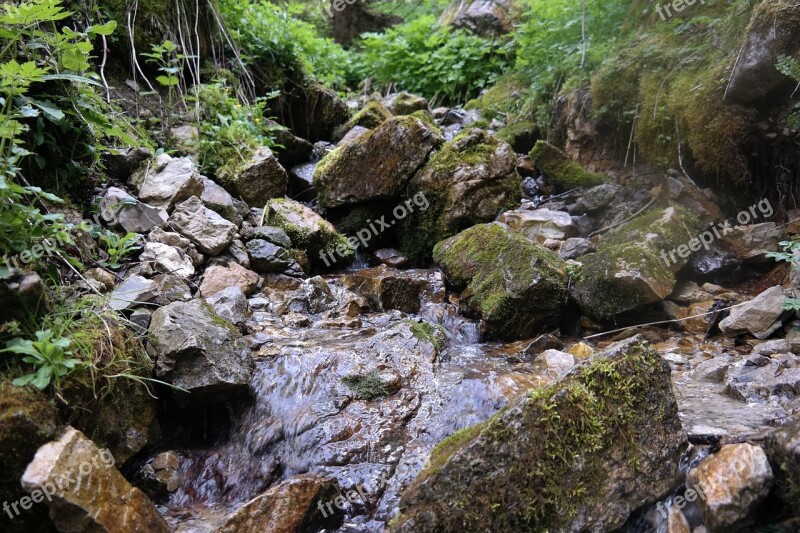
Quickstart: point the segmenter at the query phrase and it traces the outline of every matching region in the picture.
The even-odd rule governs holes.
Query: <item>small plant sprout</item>
[[[12,383],[16,386],[24,386],[31,385],[40,390],[44,390],[54,380],[57,390],[60,386],[60,379],[86,363],[71,357],[72,352],[68,350],[71,343],[70,339],[64,338],[53,339],[53,330],[36,331],[36,341],[15,338],[8,342],[5,349],[0,350],[0,352],[24,355],[22,361],[32,365],[36,368],[35,372],[26,374],[16,379]]]

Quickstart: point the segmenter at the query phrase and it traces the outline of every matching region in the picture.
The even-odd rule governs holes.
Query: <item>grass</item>
[[[388,384],[382,380],[377,372],[373,371],[366,374],[352,374],[343,378],[342,381],[354,394],[357,399],[372,401],[391,396]]]

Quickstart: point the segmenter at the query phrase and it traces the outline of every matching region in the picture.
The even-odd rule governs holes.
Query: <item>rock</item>
[[[131,183],[136,189],[137,196],[139,200],[158,208],[163,208],[170,212],[176,204],[194,196],[200,196],[203,191],[203,182],[193,162],[187,158],[173,158],[167,154],[160,154],[152,164],[148,164],[132,176]]]
[[[128,278],[119,285],[110,295],[108,304],[111,309],[115,311],[121,311],[135,307],[141,304],[146,304],[154,302],[158,296],[155,282],[138,275],[135,275]]]
[[[260,239],[284,248],[291,248],[292,243],[285,231],[279,228],[270,226],[259,226],[257,227],[249,228],[242,232],[242,237],[245,242],[248,242],[255,239]]]
[[[373,131],[360,137],[351,143],[338,147],[319,163],[314,174],[314,185],[318,192],[321,205],[331,208],[371,201],[398,198],[403,191],[410,178],[424,164],[432,150],[441,144],[442,138],[425,123],[416,118],[404,116],[390,119]]]
[[[291,167],[289,171],[289,191],[287,195],[292,198],[304,202],[311,202],[316,200],[317,194],[313,186],[313,174],[317,166],[317,162],[313,162]]]
[[[191,241],[174,232],[167,232],[160,228],[154,228],[150,233],[147,240],[150,242],[155,242],[164,244],[184,250],[187,250],[191,245]]]
[[[497,131],[496,136],[500,139],[512,146],[513,150],[518,154],[527,154],[532,150],[536,143],[541,137],[541,131],[537,124],[531,121],[523,120],[503,127]]]
[[[775,496],[796,510],[800,504],[800,466],[800,420],[796,417],[787,424],[772,431],[767,435],[764,446],[765,451],[769,459],[775,478]]]
[[[263,494],[250,501],[230,516],[218,532],[223,533],[250,533],[256,531],[268,533],[289,533],[303,531],[333,530],[341,520],[336,508],[326,511],[318,505],[336,501],[338,487],[335,481],[312,474],[302,474],[288,479],[273,487]]]
[[[163,273],[174,274],[187,279],[194,275],[195,270],[191,259],[178,249],[168,245],[154,242],[148,242],[144,246],[140,259],[141,262],[151,262],[157,271]]]
[[[386,311],[395,309],[408,313],[418,313],[423,302],[443,302],[445,297],[444,279],[441,273],[424,270],[409,270],[399,271],[383,265],[375,268],[361,270],[344,276],[341,281],[342,285],[367,299],[371,308],[376,311]]]
[[[387,249],[380,249],[373,252],[372,256],[374,260],[381,264],[394,268],[401,268],[407,266],[409,263],[409,259],[398,250],[389,248]]]
[[[116,283],[116,276],[111,272],[103,268],[93,268],[87,270],[84,274],[87,280],[97,282],[100,287],[101,292],[105,292],[113,289]]]
[[[196,156],[198,152],[199,129],[193,125],[182,125],[173,127],[169,131],[169,140],[172,148],[183,155]]]
[[[282,197],[286,193],[288,182],[288,175],[286,171],[280,164],[270,149],[266,147],[259,147],[241,169],[237,169],[232,175],[223,175],[219,177],[235,196],[239,197],[251,207],[263,207],[272,198]]]
[[[131,486],[114,466],[114,459],[108,451],[98,449],[94,443],[77,430],[69,426],[59,440],[44,444],[38,451],[22,477],[22,485],[31,495],[32,499],[46,500],[50,510],[50,516],[59,531],[91,531],[113,533],[123,533],[133,531],[161,532],[166,533],[171,531],[151,502],[140,490]]]
[[[692,373],[692,378],[699,381],[704,381],[720,383],[724,382],[728,371],[731,365],[729,361],[717,359],[716,358],[701,362],[697,365]]]
[[[41,277],[35,272],[24,272],[15,268],[8,270],[7,274],[4,273],[5,268],[0,265],[0,323],[3,323],[26,318],[30,318],[31,314],[36,315],[36,310],[47,311],[50,307],[47,295],[47,289]]]
[[[446,144],[409,183],[407,196],[414,199],[414,211],[401,222],[398,229],[401,239],[401,250],[413,260],[420,262],[429,261],[433,245],[473,225],[493,221],[500,212],[519,204],[521,178],[516,171],[516,157],[510,145],[496,139],[480,129],[470,129]]]
[[[377,128],[392,117],[392,113],[387,110],[380,102],[374,101],[370,101],[348,121],[334,131],[333,140],[335,141],[341,139],[355,127],[361,127],[370,130]]]
[[[589,189],[581,194],[580,198],[576,205],[574,210],[570,210],[570,214],[584,214],[582,213],[592,214],[596,213],[608,206],[611,202],[619,197],[621,189],[619,185],[607,183],[603,183]]]
[[[282,272],[291,266],[294,262],[285,248],[280,247],[261,239],[250,240],[246,245],[250,259],[251,267],[257,272],[263,273],[272,272]]]
[[[152,151],[145,147],[137,147],[135,148],[117,148],[103,154],[103,159],[105,166],[105,170],[108,176],[122,182],[127,182],[134,170],[147,160],[151,159],[153,155]]]
[[[156,227],[165,227],[169,216],[164,209],[156,208],[140,202],[123,190],[115,187],[110,187],[99,204],[100,218],[112,227],[120,227],[127,232],[140,233],[146,233]]]
[[[236,200],[222,187],[208,178],[201,176],[204,185],[204,189],[200,198],[204,205],[221,215],[224,218],[236,224],[241,223],[242,217],[247,211],[247,206],[243,202]]]
[[[335,298],[328,283],[321,276],[316,276],[302,282],[297,289],[287,295],[285,301],[278,307],[278,314],[296,313],[307,314],[317,314],[330,309],[335,302]]]
[[[352,128],[345,133],[341,138],[337,145],[338,146],[343,146],[352,142],[363,136],[371,131],[370,129],[362,126],[357,125]],[[313,184],[313,171],[311,183]],[[316,170],[316,164],[313,169]]]
[[[790,365],[784,360],[771,360],[762,355],[756,354],[748,364],[731,368],[727,371],[725,393],[732,397],[741,401],[752,402],[761,402],[771,400],[780,400],[787,401],[800,395],[800,368],[795,364]]]
[[[696,500],[701,512],[704,525],[711,530],[726,530],[746,518],[769,493],[773,483],[773,473],[765,453],[760,447],[750,444],[744,443],[723,446],[720,451],[701,462],[698,467],[690,471],[687,477],[687,487],[694,489],[701,496]]]
[[[594,353],[594,349],[590,346],[583,342],[579,342],[566,350],[567,353],[573,355],[577,358],[582,360],[590,356]]]
[[[227,399],[233,393],[245,393],[248,389],[249,380],[253,365],[250,351],[240,332],[230,324],[220,318],[208,304],[198,299],[187,302],[176,302],[154,311],[149,332],[148,352],[156,361],[157,375],[165,381],[189,391],[190,395],[177,394],[176,398],[180,403],[213,402]]]
[[[697,220],[689,213],[675,206],[664,209],[657,209],[634,219],[618,228],[601,243],[595,253],[581,256],[583,267],[571,293],[584,313],[597,320],[606,320],[644,305],[658,302],[671,294],[676,284],[675,274],[688,262],[688,254],[682,257],[674,251],[678,249],[690,252],[687,244],[696,234]]]
[[[283,148],[276,147],[274,151],[280,164],[285,168],[310,161],[313,150],[313,145],[309,142],[292,134],[289,130],[270,120],[265,121],[266,127],[271,128],[275,136],[275,143]]]
[[[568,353],[553,349],[544,351],[536,360],[541,360],[546,366],[549,373],[554,373],[554,378],[557,379],[564,376],[565,374],[575,366],[576,361],[574,356]]]
[[[602,175],[588,171],[570,159],[563,151],[548,143],[540,140],[529,154],[534,164],[544,175],[550,184],[555,185],[560,191],[565,191],[580,187],[592,187],[605,182],[606,178]]]
[[[157,502],[163,502],[167,500],[170,494],[176,491],[181,485],[180,467],[181,459],[175,452],[167,451],[159,454],[151,461],[146,464],[139,470],[137,484],[150,498]]]
[[[388,111],[394,115],[409,115],[417,111],[424,111],[429,110],[428,101],[422,97],[410,94],[405,92],[391,94],[385,97],[382,102]]]
[[[779,248],[778,243],[780,239],[780,230],[774,222],[766,222],[758,224],[751,224],[744,226],[735,226],[728,235],[723,236],[722,244],[733,251],[740,261],[767,261],[767,253],[777,252]]]
[[[390,530],[419,532],[448,531],[609,531],[621,528],[633,510],[654,502],[681,484],[680,462],[687,445],[671,383],[669,367],[655,351],[641,344],[641,337],[633,337],[581,363],[561,381],[521,397],[488,421],[453,435],[434,449],[429,465],[402,495],[400,516]]]
[[[199,289],[200,295],[204,298],[208,298],[219,292],[231,287],[238,287],[244,294],[248,296],[254,293],[259,281],[259,277],[257,273],[247,269],[236,263],[230,263],[228,267],[218,266],[210,266],[205,272]]]
[[[516,17],[516,8],[513,0],[458,0],[449,5],[440,18],[440,23],[444,25],[451,25],[457,28],[464,28],[478,35],[489,38],[497,37],[512,31]]]
[[[219,316],[235,325],[242,323],[252,314],[248,304],[247,298],[239,287],[234,286],[222,290],[207,298],[206,301],[214,310]]]
[[[270,201],[267,211],[266,223],[283,229],[289,237],[295,248],[302,249],[307,254],[312,266],[321,267],[327,258],[334,257],[339,264],[346,264],[354,255],[353,249],[349,245],[347,241],[331,224],[305,205],[288,199],[277,199]]]
[[[203,205],[199,198],[194,197],[178,205],[170,218],[170,225],[178,232],[192,241],[201,252],[214,256],[218,255],[230,245],[237,231],[237,226]]]
[[[284,110],[276,115],[280,117],[281,122],[288,125],[294,134],[313,143],[320,140],[330,140],[335,128],[348,120],[348,109],[346,103],[332,90],[319,83],[313,82],[303,87],[298,91],[291,91],[286,94]]]
[[[748,303],[742,306],[732,309],[729,316],[720,322],[719,327],[722,332],[728,335],[738,335],[748,332],[761,339],[765,339],[780,326],[780,318],[783,312],[782,306],[785,298],[782,286],[774,286],[760,294]]]
[[[149,327],[152,314],[152,310],[145,308],[136,308],[132,310],[128,319],[133,331],[136,335],[141,337],[145,335]]]
[[[575,235],[576,231],[571,217],[568,213],[561,211],[554,211],[544,209],[507,211],[499,217],[498,221],[506,224],[513,230],[521,234],[530,240],[542,245],[547,239],[563,240]]]
[[[165,305],[177,301],[189,301],[192,297],[192,292],[184,278],[173,274],[160,274],[153,278],[158,296],[156,300],[156,304],[161,305]]]
[[[508,339],[531,337],[537,325],[545,320],[555,317],[566,301],[567,286],[564,261],[548,250],[511,231],[508,227],[499,223],[494,223],[475,226],[435,246],[433,256],[437,264],[441,266],[450,284],[457,290],[464,290],[462,297],[468,313],[482,317],[487,335],[493,337]]]
[[[596,247],[590,240],[582,238],[567,238],[560,246],[558,254],[565,260],[574,259],[595,251]]]

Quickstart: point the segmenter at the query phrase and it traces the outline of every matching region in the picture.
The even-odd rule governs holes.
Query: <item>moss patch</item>
[[[370,101],[360,110],[344,124],[336,128],[334,135],[334,139],[339,139],[345,136],[353,127],[360,126],[369,129],[375,129],[393,116],[380,102],[374,101]]]
[[[527,120],[517,122],[504,127],[497,131],[496,136],[500,139],[508,143],[513,147],[515,152],[525,154],[531,151],[541,136],[540,128],[533,121]]]
[[[391,393],[389,385],[381,379],[380,375],[376,372],[371,372],[365,375],[359,374],[352,374],[343,378],[342,381],[354,394],[357,399],[362,399],[368,401],[372,401],[386,397],[388,397]]]
[[[446,336],[443,327],[439,325],[435,325],[425,321],[419,321],[409,320],[409,328],[414,336],[422,341],[430,343],[438,354],[444,346],[446,340]]]
[[[607,181],[605,176],[585,170],[582,166],[572,161],[563,151],[548,143],[540,140],[536,144],[530,154],[533,163],[545,176],[550,183],[562,190],[568,190],[581,187],[592,187]]]

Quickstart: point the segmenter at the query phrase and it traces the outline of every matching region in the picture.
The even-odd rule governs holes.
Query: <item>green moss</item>
[[[377,372],[371,372],[365,375],[359,374],[352,374],[343,378],[342,381],[347,387],[351,389],[357,398],[368,401],[372,401],[389,396],[391,392],[388,384],[381,379]]]
[[[530,153],[530,157],[535,165],[545,176],[549,182],[562,190],[569,190],[581,187],[590,187],[606,182],[606,176],[585,170],[582,166],[570,160],[568,156],[562,151],[549,143],[539,140]]]
[[[369,129],[375,129],[393,116],[380,102],[374,101],[370,101],[359,111],[344,124],[335,129],[334,138],[343,138],[353,127],[360,126]]]
[[[409,328],[414,336],[423,341],[430,343],[438,354],[444,346],[446,339],[444,328],[440,325],[435,325],[425,321],[420,321],[408,320]]]
[[[478,110],[484,119],[490,121],[496,118],[514,118],[523,115],[521,107],[525,103],[526,97],[530,90],[531,83],[525,75],[520,73],[516,73],[503,78],[479,97],[466,103],[465,110]]]
[[[431,453],[429,464],[425,469],[430,473],[438,471],[454,453],[476,438],[486,426],[486,422],[467,427],[457,431],[440,442],[435,446]]]
[[[337,232],[333,225],[322,219],[318,221],[314,228],[305,227],[296,224],[280,213],[284,211],[300,219],[305,219],[318,216],[305,205],[285,198],[271,199],[266,208],[267,214],[266,223],[284,230],[290,238],[294,247],[305,251],[312,263],[317,264],[321,252],[337,257],[337,264],[343,264],[353,259],[355,253],[348,243],[347,238]]]
[[[532,121],[528,120],[524,120],[504,127],[497,131],[496,136],[500,139],[510,144],[517,153],[527,153],[531,151],[541,136],[540,128]]]
[[[413,112],[410,116],[417,118],[421,120],[436,131],[441,134],[442,132],[438,125],[437,125],[433,116],[430,111],[426,110],[418,110]]]

